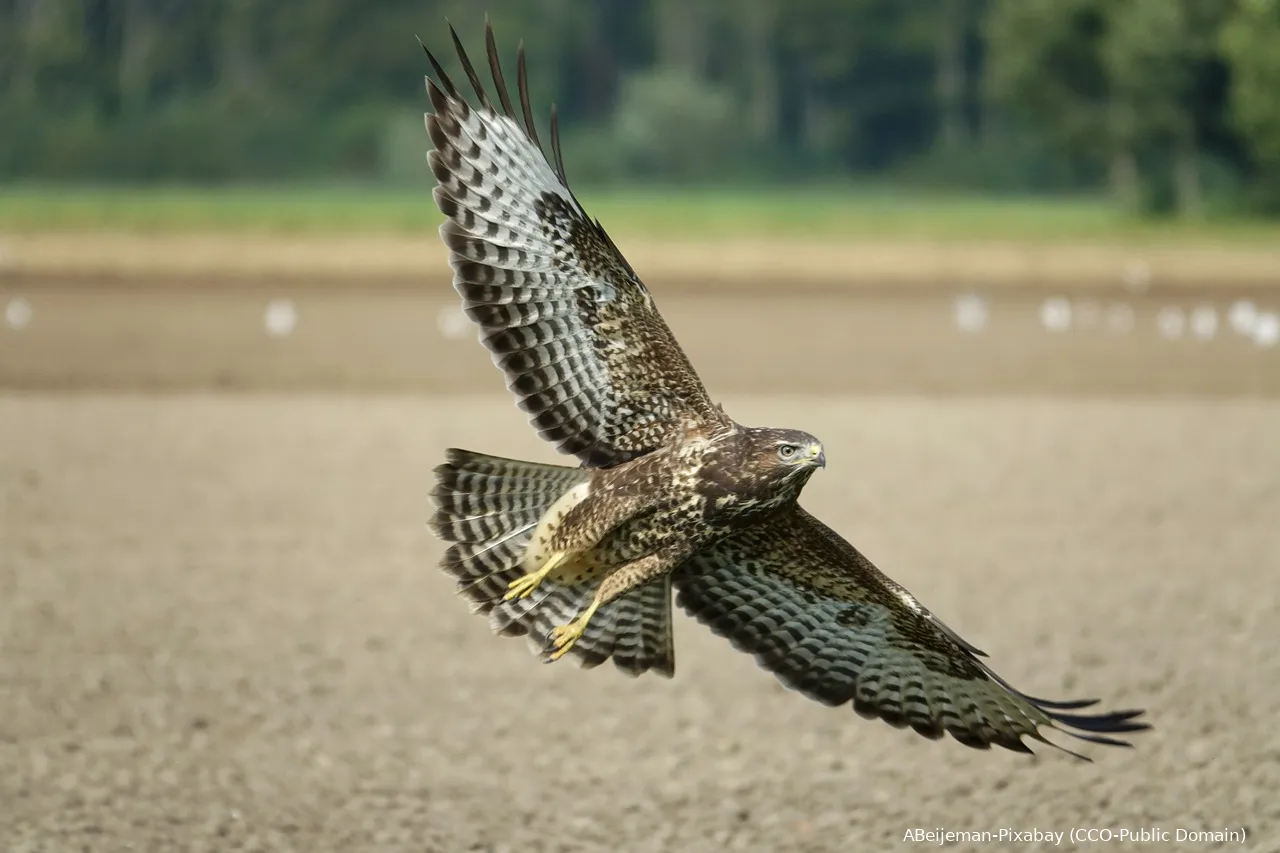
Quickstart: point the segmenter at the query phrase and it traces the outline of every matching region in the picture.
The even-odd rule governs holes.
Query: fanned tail
[[[588,470],[490,456],[459,449],[448,449],[445,463],[435,468],[436,484],[431,494],[437,508],[428,525],[438,538],[450,543],[440,567],[456,581],[458,593],[468,600],[474,612],[487,614],[493,632],[505,636],[526,636],[533,651],[546,661],[550,649],[547,638],[553,628],[571,621],[591,603],[597,584],[567,585],[546,578],[529,597],[503,601],[510,583],[523,575],[522,556],[541,518],[564,493],[590,480]],[[671,629],[671,591],[669,581],[660,580],[635,590],[602,607],[589,622],[586,632],[570,651],[584,668],[595,667],[612,657],[617,667],[632,676],[651,670],[669,677],[675,671]]]

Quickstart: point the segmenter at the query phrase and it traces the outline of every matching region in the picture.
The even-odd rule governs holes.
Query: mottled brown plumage
[[[518,116],[505,83],[491,27],[486,29],[487,58],[499,101],[493,103],[454,33],[454,47],[478,103],[472,107],[428,51],[437,80],[426,82],[434,112],[427,115],[436,203],[447,218],[441,230],[463,306],[539,435],[580,462],[578,469],[506,459],[453,449],[438,470],[432,530],[450,544],[441,566],[499,635],[524,635],[544,660],[571,653],[586,667],[611,659],[627,674],[675,672],[670,610],[673,586],[680,605],[803,694],[936,737],[948,732],[965,745],[1027,751],[1023,737],[1043,740],[1040,727],[1052,727],[1093,742],[1121,745],[1112,735],[1147,729],[1135,711],[1093,715],[1072,714],[1092,701],[1054,703],[1015,691],[983,664],[982,656],[841,538],[798,506],[800,491],[826,458],[818,440],[802,431],[741,427],[712,401],[642,283],[597,221],[590,219],[567,186],[554,111],[551,123],[552,159],[544,155],[533,122],[522,48],[517,63]]]

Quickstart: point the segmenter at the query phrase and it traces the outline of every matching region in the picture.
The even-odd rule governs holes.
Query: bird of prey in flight
[[[434,75],[426,84],[433,112],[426,114],[435,202],[446,218],[440,230],[466,314],[539,435],[579,463],[577,467],[532,463],[453,448],[435,472],[433,532],[449,544],[441,567],[499,635],[526,636],[541,659],[554,661],[569,653],[588,668],[610,659],[625,673],[673,675],[672,600],[790,687],[825,705],[851,705],[856,712],[936,739],[947,733],[966,746],[1030,751],[1024,737],[1051,744],[1041,729],[1056,729],[1093,743],[1128,746],[1116,736],[1149,728],[1137,711],[1080,713],[1097,700],[1052,702],[1022,694],[995,674],[980,652],[797,502],[803,486],[827,461],[820,440],[801,430],[742,426],[712,400],[642,282],[600,224],[586,213],[567,183],[554,107],[550,124],[550,158],[540,142],[530,103],[523,45],[517,55],[515,104],[505,81],[491,26],[485,27],[491,96],[451,27],[452,41],[475,98],[471,102],[427,50]]]

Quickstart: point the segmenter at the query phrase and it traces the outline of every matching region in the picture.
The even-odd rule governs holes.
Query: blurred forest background
[[[127,183],[406,182],[424,177],[423,75],[428,68],[415,34],[445,60],[451,57],[446,15],[475,56],[482,56],[482,21],[488,11],[513,74],[516,41],[525,41],[535,102],[542,115],[553,100],[560,111],[570,178],[580,185],[689,184],[816,184],[838,178],[988,193],[1105,194],[1124,209],[1192,218],[1219,211],[1280,214],[1280,0],[721,0],[306,0],[0,0],[0,180],[7,182]]]

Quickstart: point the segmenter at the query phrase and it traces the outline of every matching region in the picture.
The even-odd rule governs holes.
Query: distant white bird
[[[1233,331],[1242,336],[1252,337],[1258,314],[1256,305],[1251,300],[1238,300],[1232,304],[1228,312],[1228,321]]]
[[[294,330],[298,321],[298,313],[292,299],[272,299],[268,304],[264,314],[264,325],[268,334],[273,337],[282,337],[291,334]]]
[[[1276,346],[1280,341],[1280,316],[1272,312],[1265,312],[1257,315],[1253,330],[1253,340],[1259,347],[1270,348]]]
[[[4,315],[6,324],[14,330],[22,330],[31,322],[33,315],[33,310],[29,301],[22,296],[14,296],[6,305]]]
[[[989,317],[989,312],[986,300],[976,294],[964,294],[957,297],[954,304],[955,323],[961,331],[972,333],[980,332],[986,327]]]
[[[1040,310],[1040,317],[1042,325],[1051,332],[1063,332],[1068,330],[1072,324],[1073,315],[1071,303],[1064,297],[1057,296],[1046,299],[1042,304]]]

